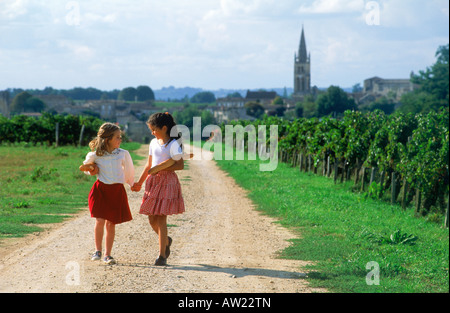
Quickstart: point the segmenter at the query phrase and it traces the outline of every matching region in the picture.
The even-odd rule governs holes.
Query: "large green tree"
[[[138,102],[139,101],[150,101],[155,100],[155,96],[153,90],[148,86],[138,86],[136,90],[136,94]]]
[[[316,102],[317,108],[318,116],[323,116],[328,115],[332,113],[342,113],[348,110],[352,110],[357,108],[353,99],[349,99],[345,91],[339,87],[335,86],[330,86],[326,93],[319,95]]]
[[[425,113],[432,111],[436,111],[441,107],[449,106],[449,45],[444,46],[440,46],[436,53],[437,62],[425,70],[419,72],[419,74],[412,74],[411,81],[420,87],[413,92],[402,96],[401,102],[403,106],[399,109],[404,112]]]
[[[207,92],[200,92],[194,95],[190,100],[193,103],[212,103],[216,101],[216,99],[215,95],[211,92],[205,91]]]
[[[131,101],[135,101],[137,96],[137,92],[136,88],[132,87],[127,87],[123,89],[122,90],[118,96],[118,100]]]
[[[34,112],[41,112],[45,107],[45,103],[41,100],[38,98],[34,97],[29,93],[25,91],[23,91],[15,96],[12,102],[11,106],[11,110],[13,113]]]
[[[261,118],[264,114],[265,110],[263,106],[259,103],[254,101],[250,101],[245,104],[246,112],[249,115],[257,118]]]

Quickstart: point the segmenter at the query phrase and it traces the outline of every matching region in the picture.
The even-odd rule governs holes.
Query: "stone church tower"
[[[294,90],[293,97],[300,99],[306,95],[311,93],[311,72],[310,55],[307,53],[305,36],[303,26],[302,30],[300,42],[298,54],[295,54],[294,77]]]

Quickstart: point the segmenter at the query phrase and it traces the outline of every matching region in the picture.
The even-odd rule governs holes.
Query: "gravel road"
[[[90,256],[94,248],[93,233],[94,221],[89,215],[88,209],[58,225],[49,226],[42,232],[33,234],[21,239],[3,240],[0,244],[0,292],[91,293],[245,293],[295,293],[326,292],[325,290],[310,288],[305,278],[307,272],[301,268],[308,262],[278,259],[277,253],[289,245],[288,240],[296,237],[293,233],[280,226],[272,219],[257,212],[245,192],[225,173],[219,169],[214,161],[200,161],[190,160],[186,169],[177,173],[181,182],[186,208],[186,213],[168,218],[169,234],[173,239],[172,251],[166,267],[158,267],[153,265],[158,253],[158,238],[150,228],[146,217],[138,214],[143,192],[134,193],[126,186],[134,221],[117,226],[113,255],[118,263],[112,266],[106,265],[101,261],[91,261]],[[137,166],[136,175],[140,175],[145,159]],[[144,146],[137,152],[146,156],[148,146]],[[194,154],[201,152],[195,147]]]

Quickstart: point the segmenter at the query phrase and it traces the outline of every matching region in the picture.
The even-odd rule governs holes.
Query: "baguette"
[[[94,171],[95,167],[94,168],[94,163],[90,163],[88,164],[84,164],[79,167],[80,171],[86,172],[87,171]]]

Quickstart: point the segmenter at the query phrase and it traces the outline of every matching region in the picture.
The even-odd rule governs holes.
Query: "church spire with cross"
[[[299,47],[298,54],[299,55],[295,54],[294,75],[294,96],[303,96],[311,92],[311,71],[310,56],[307,52],[305,34],[303,24],[302,29]]]

